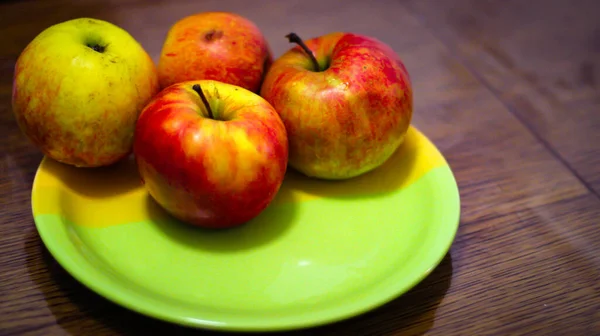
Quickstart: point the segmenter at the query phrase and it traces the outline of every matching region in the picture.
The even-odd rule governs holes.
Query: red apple
[[[289,140],[289,165],[304,174],[313,177],[325,179],[347,179],[363,174],[382,165],[401,145],[411,122],[413,107],[413,94],[409,75],[399,56],[387,45],[375,38],[349,33],[330,33],[304,42],[293,32],[287,36],[291,42],[299,44],[274,61],[262,85],[261,94],[278,112],[286,127]]]
[[[255,217],[269,205],[281,186],[286,170],[288,155],[288,146],[286,130],[280,118],[272,106],[257,94],[240,87],[214,80],[199,80],[182,82],[169,86],[156,95],[144,109],[137,122],[134,143],[134,153],[142,180],[151,197],[163,208],[173,216],[189,224],[210,228],[223,228],[241,225]]]
[[[175,23],[170,29],[163,45],[158,65],[159,82],[163,88],[178,82],[203,79],[212,79],[242,87],[258,94],[265,73],[272,62],[272,55],[267,42],[260,30],[253,22],[237,14],[224,12],[205,12],[186,17]]]

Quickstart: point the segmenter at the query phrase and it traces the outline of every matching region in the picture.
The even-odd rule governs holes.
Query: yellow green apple
[[[128,32],[112,23],[92,18],[79,18],[52,25],[35,37],[20,54],[14,70],[12,104],[17,123],[23,133],[46,155],[60,162],[80,167],[95,167],[113,164],[131,153],[136,120],[143,107],[159,90],[156,66],[145,50]]]

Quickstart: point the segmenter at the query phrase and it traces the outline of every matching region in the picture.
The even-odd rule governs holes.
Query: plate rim
[[[431,257],[434,261],[428,264],[425,271],[415,276],[412,280],[394,288],[393,294],[377,297],[377,300],[368,300],[367,304],[360,305],[359,308],[344,310],[340,313],[330,316],[310,320],[302,319],[298,322],[294,319],[290,322],[284,324],[272,323],[255,323],[248,325],[225,323],[216,323],[196,317],[184,316],[167,312],[163,308],[141,307],[138,301],[127,297],[123,298],[120,292],[115,292],[109,289],[112,285],[106,286],[106,282],[99,282],[93,279],[89,279],[84,270],[67,261],[63,251],[59,253],[60,247],[50,237],[43,215],[35,216],[35,201],[38,196],[36,187],[40,170],[45,160],[52,160],[45,155],[39,163],[32,185],[31,198],[31,210],[36,229],[45,247],[59,265],[83,286],[113,303],[147,317],[178,325],[200,329],[220,331],[247,332],[267,332],[301,330],[339,322],[358,316],[382,306],[402,296],[421,282],[437,268],[449,251],[455,240],[460,223],[461,211],[461,204],[460,193],[456,177],[450,165],[441,151],[426,135],[413,125],[410,126],[428,141],[443,159],[444,165],[433,169],[447,169],[449,174],[449,184],[452,188],[452,194],[443,198],[456,204],[450,207],[456,217],[445,220],[443,225],[450,234],[446,234],[444,246],[438,245],[434,252],[435,258]],[[62,225],[68,225],[65,221],[61,219]]]

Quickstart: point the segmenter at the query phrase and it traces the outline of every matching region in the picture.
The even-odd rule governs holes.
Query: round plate
[[[76,279],[97,293],[127,308],[152,317],[183,325],[212,329],[242,331],[273,331],[310,327],[341,320],[366,312],[397,297],[425,278],[447,253],[457,231],[460,209],[458,188],[447,162],[431,142],[412,126],[403,145],[385,165],[370,173],[354,179],[340,182],[312,180],[290,171],[275,200],[257,218],[238,228],[221,231],[205,230],[191,227],[171,218],[150,198],[140,182],[133,159],[129,159],[111,167],[96,169],[79,169],[44,158],[36,174],[32,194],[33,214],[40,236],[54,258]]]

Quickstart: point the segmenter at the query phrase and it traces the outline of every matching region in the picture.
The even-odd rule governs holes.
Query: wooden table
[[[84,15],[107,20],[122,26],[138,39],[156,61],[168,26],[178,19],[196,11],[218,10],[235,11],[255,21],[265,34],[276,56],[290,47],[283,35],[293,30],[305,37],[320,35],[335,30],[346,30],[372,35],[390,44],[403,58],[411,74],[415,91],[414,124],[433,140],[446,157],[455,172],[461,193],[462,213],[459,231],[449,254],[434,272],[413,290],[385,306],[350,320],[299,333],[353,335],[600,335],[600,143],[600,70],[600,1],[573,0],[487,1],[480,0],[272,1],[249,4],[243,0],[167,1],[115,0],[40,1],[1,1],[0,8],[0,139],[1,148],[0,269],[0,335],[101,335],[163,333],[198,333],[138,315],[109,302],[80,285],[57,264],[43,246],[32,221],[30,202],[31,183],[42,156],[18,131],[10,108],[11,84],[15,60],[29,41],[49,25]]]

